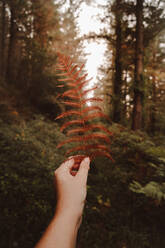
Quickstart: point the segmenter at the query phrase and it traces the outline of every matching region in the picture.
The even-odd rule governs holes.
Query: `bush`
[[[8,125],[1,121],[0,124],[0,168],[1,172],[0,181],[1,202],[0,200],[1,223],[0,230],[1,242],[0,246],[4,248],[11,247],[19,247],[26,248],[33,247],[48,223],[53,213],[55,204],[55,200],[53,186],[53,173],[55,169],[63,160],[63,153],[56,150],[56,146],[62,134],[58,130],[58,126],[54,123],[44,121],[41,117],[27,123],[22,123],[19,125]]]
[[[164,167],[162,167],[165,156],[163,146],[158,146],[157,138],[151,139],[145,133],[137,132],[132,132],[118,125],[114,125],[110,128],[113,132],[113,138],[111,146],[112,153],[115,163],[105,158],[100,158],[92,162],[88,182],[88,190],[87,201],[85,207],[83,224],[80,229],[78,240],[78,247],[88,247],[123,248],[124,246],[128,248],[156,248],[165,246],[164,235],[165,226],[164,211],[165,206],[164,201],[160,201],[143,193],[138,194],[130,190],[130,184],[134,181],[138,182],[142,187],[152,182],[161,183],[164,176]],[[7,124],[2,121],[0,123],[0,168],[1,172],[0,179],[0,195],[1,199],[0,204],[1,220],[0,232],[1,238],[0,247],[4,248],[15,247],[29,248],[34,246],[47,226],[54,212],[55,202],[55,196],[53,187],[53,173],[56,167],[63,161],[65,150],[57,150],[56,145],[65,137],[60,133],[58,125],[53,122],[46,120],[41,116],[37,116],[35,119],[25,123],[21,122],[14,124]]]
[[[163,230],[165,229],[165,223],[164,214],[165,205],[164,201],[160,202],[144,194],[139,194],[135,193],[130,190],[130,183],[136,180],[142,184],[145,184],[154,179],[155,181],[160,182],[161,178],[157,173],[157,168],[161,162],[161,158],[165,156],[164,151],[162,146],[157,146],[145,133],[139,132],[133,132],[118,125],[114,125],[110,128],[113,132],[113,140],[111,145],[112,155],[115,161],[114,163],[105,159],[97,159],[91,169],[88,182],[89,184],[88,189],[87,202],[85,210],[84,222],[81,227],[79,241],[79,247],[91,247],[120,248],[124,247],[133,248],[151,248],[164,247],[165,245]],[[156,168],[150,165],[154,163]]]

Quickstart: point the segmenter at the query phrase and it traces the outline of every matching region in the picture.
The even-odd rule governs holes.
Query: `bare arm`
[[[85,200],[86,196],[86,186],[89,167],[89,162],[90,164],[89,158],[85,158],[81,163],[77,173],[72,174],[72,169],[74,165],[74,159],[71,159],[63,163],[55,172],[55,177],[57,189],[57,193],[58,197],[57,206],[55,214],[52,220],[44,234],[38,243],[34,248],[74,248],[76,243],[77,234],[83,210]]]

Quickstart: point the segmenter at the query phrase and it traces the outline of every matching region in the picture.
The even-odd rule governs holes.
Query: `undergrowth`
[[[87,201],[85,206],[84,219],[79,233],[78,244],[79,247],[98,247],[113,248],[125,246],[129,248],[151,248],[164,247],[164,231],[165,227],[164,210],[165,205],[163,199],[159,200],[159,194],[148,195],[143,192],[134,192],[130,190],[130,186],[135,180],[143,187],[153,181],[159,184],[164,180],[164,171],[159,170],[163,163],[165,157],[162,144],[159,146],[150,138],[144,133],[138,132],[131,132],[119,125],[113,124],[109,130],[113,132],[113,139],[111,145],[112,155],[115,160],[114,164],[111,160],[104,158],[99,158],[93,162],[89,175]],[[26,248],[33,247],[38,240],[53,216],[54,212],[56,198],[54,193],[53,178],[54,170],[63,161],[65,152],[69,147],[62,148],[57,151],[57,145],[60,140],[64,139],[64,135],[60,131],[60,127],[54,122],[46,120],[41,116],[36,116],[35,120],[10,124],[0,121],[0,189],[0,220],[1,224],[0,229],[0,237],[1,235],[0,247],[6,248],[13,247],[21,247]]]

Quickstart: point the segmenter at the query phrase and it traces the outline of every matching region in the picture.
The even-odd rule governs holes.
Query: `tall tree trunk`
[[[134,130],[141,129],[142,127],[142,121],[143,107],[144,89],[143,70],[143,63],[144,53],[143,38],[144,34],[143,27],[143,0],[137,0],[136,9],[136,19],[137,23],[136,26],[136,38],[135,57],[135,69],[134,88],[134,100],[133,113],[132,120],[133,118],[132,125],[132,129]]]
[[[122,108],[121,95],[122,77],[122,69],[121,54],[122,36],[122,29],[121,25],[122,17],[122,13],[121,4],[122,0],[116,0],[115,13],[116,24],[115,28],[116,40],[116,46],[115,51],[116,49],[115,60],[115,72],[113,88],[114,97],[113,102],[113,121],[119,123],[121,120],[121,112]]]
[[[157,68],[157,61],[156,54],[158,46],[158,41],[157,38],[153,44],[152,49],[152,61],[151,65],[153,69],[152,78],[152,101],[150,111],[150,115],[149,132],[153,135],[154,135],[156,130],[156,110],[157,96],[156,83],[157,79],[156,81],[155,71]]]
[[[1,21],[2,28],[1,33],[1,52],[0,67],[0,74],[2,78],[3,78],[5,74],[4,70],[5,66],[5,33],[6,25],[5,21],[6,7],[5,0],[3,0],[2,3]]]
[[[11,83],[15,78],[15,65],[14,61],[15,55],[15,50],[16,38],[17,28],[15,20],[16,15],[15,10],[13,7],[11,7],[10,14],[11,15],[10,20],[10,33],[8,52],[7,62],[6,75],[6,79],[8,83]]]
[[[156,118],[156,79],[155,75],[153,75],[152,82],[152,106],[150,112],[151,110],[150,115],[150,132],[153,136],[155,134]]]
[[[132,129],[134,130],[141,129],[142,127],[143,104],[144,94],[144,88],[143,69],[144,50],[143,41],[144,32],[143,29],[143,0],[137,0],[136,9],[136,38],[135,57],[135,69],[134,88],[134,104],[133,108],[132,125]]]
[[[126,121],[127,121],[128,117],[128,111],[129,113],[128,108],[128,102],[127,95],[129,95],[128,80],[128,69],[125,70],[124,82],[124,86],[123,101],[124,99],[123,108],[123,112],[122,116],[123,120],[122,123]]]

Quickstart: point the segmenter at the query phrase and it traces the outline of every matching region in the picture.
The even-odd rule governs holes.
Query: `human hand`
[[[61,212],[65,213],[68,212],[74,217],[81,217],[85,201],[86,195],[86,188],[88,172],[89,168],[90,160],[88,157],[84,158],[78,167],[75,163],[74,157],[73,157],[68,160],[61,164],[61,165],[55,172],[55,182],[57,190],[57,206],[56,213]],[[77,168],[77,171],[73,170]]]
[[[55,214],[52,220],[44,234],[40,240],[34,248],[46,248],[44,247],[51,248],[57,247],[64,248],[71,248],[75,247],[77,234],[79,226],[80,226],[82,213],[86,196],[86,186],[89,167],[90,161],[88,157],[84,158],[80,164],[79,164],[78,160],[85,156],[75,156],[70,158],[61,165],[55,172],[55,184],[56,182],[58,200]]]

